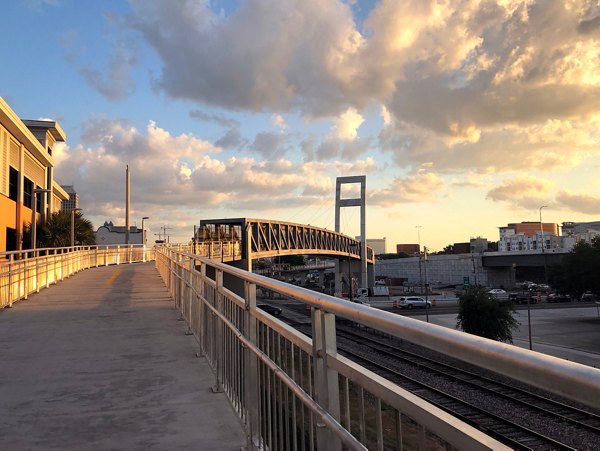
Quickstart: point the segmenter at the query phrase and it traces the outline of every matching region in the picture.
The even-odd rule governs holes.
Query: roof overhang
[[[58,141],[62,142],[66,141],[66,135],[65,133],[57,122],[48,120],[21,120],[28,128],[34,128],[45,129],[50,132],[54,139],[58,142]]]
[[[46,167],[53,167],[53,161],[44,148],[25,124],[16,114],[4,100],[1,96],[0,99],[0,123],[14,136],[19,140],[32,155]]]
[[[69,195],[54,179],[52,182],[52,193],[58,197],[63,201],[67,200],[69,199]]]

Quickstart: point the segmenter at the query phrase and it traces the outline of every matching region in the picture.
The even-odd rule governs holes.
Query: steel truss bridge
[[[204,255],[224,261],[231,261],[245,259],[254,259],[285,255],[303,254],[337,256],[357,260],[361,258],[361,242],[343,234],[314,226],[280,221],[250,218],[235,218],[231,219],[217,219],[201,220],[199,229],[195,233],[195,245],[199,255]],[[367,248],[367,263],[374,263],[374,253],[371,248]]]

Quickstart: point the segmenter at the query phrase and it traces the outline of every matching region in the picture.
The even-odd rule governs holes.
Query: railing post
[[[8,273],[8,308],[12,308],[13,299],[12,298],[12,283],[13,261],[13,254],[9,254]]]
[[[248,450],[261,450],[260,441],[259,397],[258,358],[249,348],[245,348],[244,382],[245,384],[245,401],[247,416],[246,424],[247,446]],[[256,285],[246,281],[244,290],[245,294],[245,312],[244,331],[247,338],[254,344],[258,344],[258,337],[256,320],[253,314],[256,309]]]
[[[206,343],[206,330],[205,323],[208,317],[207,313],[208,311],[207,307],[204,305],[204,301],[201,301],[199,305],[199,351],[197,354],[198,357],[201,357],[205,355]],[[199,291],[201,299],[205,300],[206,292],[205,288],[206,272],[206,264],[201,262],[200,273],[200,284]]]
[[[24,266],[24,300],[28,300],[29,287],[29,283],[30,271],[28,261],[28,254],[27,250],[24,254],[23,262]]]
[[[216,323],[214,330],[214,337],[215,353],[214,357],[216,362],[216,372],[215,370],[216,380],[215,385],[211,388],[214,393],[223,392],[222,381],[223,359],[223,348],[222,339],[223,325],[219,317],[218,319],[215,315]],[[222,312],[222,306],[223,274],[223,270],[216,270],[215,275],[216,288],[215,297],[215,307],[218,312]]]
[[[188,265],[186,279],[187,280],[186,287],[186,296],[188,307],[188,319],[187,317],[188,328],[185,335],[193,335],[192,323],[193,319],[193,307],[192,309],[194,292],[193,287],[193,279],[194,259],[189,257]]]
[[[335,315],[313,307],[312,314],[313,357],[315,376],[315,399],[324,408],[339,422],[340,418],[339,384],[337,371],[328,367],[328,354],[333,355],[337,354],[335,323]],[[321,424],[317,422],[317,450],[341,450],[341,440]]]

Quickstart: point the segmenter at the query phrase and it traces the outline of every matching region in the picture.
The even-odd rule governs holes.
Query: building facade
[[[108,221],[95,232],[96,240],[96,244],[101,245],[126,244],[126,226],[117,226],[113,225],[112,221]],[[130,226],[129,244],[143,244],[143,235],[142,230],[136,226]]]
[[[563,241],[559,235],[558,229],[558,225],[554,223],[525,222],[519,223],[512,223],[499,228],[500,239],[498,243],[498,251],[502,252],[519,251],[542,251],[542,249],[555,249],[563,247]]]
[[[24,230],[33,222],[34,214],[36,222],[41,221],[51,213],[60,209],[62,201],[68,198],[67,194],[54,179],[53,169],[54,163],[52,154],[56,143],[65,141],[66,136],[57,122],[44,120],[21,120],[5,101],[0,96],[0,252],[31,248],[31,244],[25,239]]]
[[[404,253],[408,255],[418,255],[420,251],[419,244],[396,244],[396,254],[400,254]]]
[[[75,190],[73,185],[60,185],[68,195],[68,199],[62,203],[61,209],[64,211],[71,211],[75,209],[79,208],[79,200],[77,192]]]
[[[386,239],[385,237],[383,238],[367,238],[367,246],[372,248],[374,252],[374,255],[386,254]],[[360,236],[358,236],[354,238],[360,241]]]

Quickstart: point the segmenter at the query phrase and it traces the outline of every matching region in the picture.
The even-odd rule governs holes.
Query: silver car
[[[429,308],[432,306],[431,302],[424,299],[420,297],[401,297],[398,302],[398,306],[403,309],[424,308]]]

